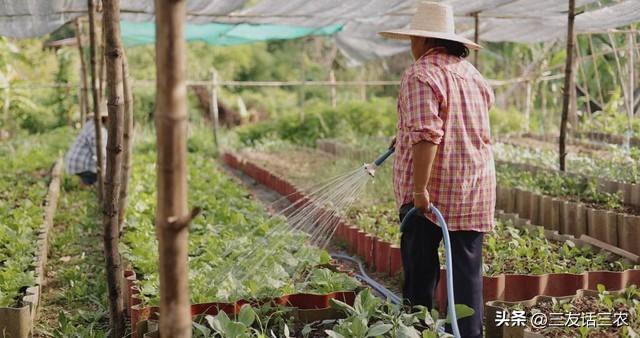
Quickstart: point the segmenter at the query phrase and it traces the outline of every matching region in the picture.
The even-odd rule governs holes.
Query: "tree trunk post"
[[[479,27],[479,12],[477,12],[473,14],[474,18],[474,41],[477,45],[479,42],[479,34],[480,36]],[[478,70],[479,68],[479,57],[478,50],[473,50],[474,56],[474,65]]]
[[[629,109],[628,113],[629,129],[629,134],[631,131],[631,121],[634,117],[635,103],[635,82],[634,84],[635,76],[635,68],[634,37],[634,33],[631,29],[628,33],[629,55],[628,65],[629,67]]]
[[[188,227],[191,220],[197,213],[196,209],[190,214],[187,209],[187,156],[186,145],[187,123],[186,54],[186,44],[184,36],[184,23],[186,15],[186,0],[156,0],[156,108],[155,119],[157,139],[157,190],[156,231],[159,244],[160,298],[160,337],[182,338],[191,337],[191,323],[190,300],[188,284]]]
[[[119,0],[103,0],[103,19],[105,31],[105,46],[104,50],[107,70],[106,82],[108,89],[108,106],[109,123],[107,149],[107,162],[105,180],[105,194],[103,204],[104,247],[111,323],[111,337],[122,337],[125,333],[124,307],[122,294],[121,279],[123,275],[120,256],[118,248],[119,235],[118,214],[120,184],[121,186],[123,138],[123,126],[124,104],[122,62],[123,52],[120,35],[120,11]]]
[[[97,192],[99,204],[101,204],[104,196],[104,162],[104,151],[101,122],[100,118],[102,106],[100,102],[100,98],[98,90],[96,67],[97,52],[96,23],[95,0],[88,0],[89,27],[90,41],[90,71],[92,86],[91,84],[93,104],[93,117],[96,139],[96,158],[97,188]]]
[[[9,81],[6,81],[6,87],[4,88],[3,107],[3,117],[5,124],[9,121],[9,117],[10,99],[10,85]]]
[[[218,151],[219,143],[218,145],[219,123],[219,118],[218,95],[218,74],[216,70],[212,68],[211,72],[211,81],[212,83],[211,96],[210,113],[212,121],[213,129],[213,134],[216,151]]]
[[[122,230],[127,207],[129,182],[130,172],[133,141],[133,127],[134,123],[133,110],[133,97],[127,57],[123,52],[122,65],[123,83],[124,105],[123,130],[123,154],[122,163],[121,182],[119,194],[119,203],[118,226],[120,233]]]
[[[335,73],[333,69],[332,68],[329,74],[329,79],[331,83],[331,105],[334,109],[337,106],[336,83]]]
[[[85,60],[84,51],[82,40],[82,30],[81,25],[80,18],[76,18],[75,23],[75,30],[76,38],[79,54],[81,73],[81,98],[80,102],[81,106],[80,113],[81,111],[80,121],[81,125],[84,125],[86,116],[84,115],[90,110],[89,105],[88,96],[87,69]]]
[[[532,81],[534,80],[528,80],[526,83],[526,97],[524,115],[525,113],[526,124],[525,128],[526,132],[530,131],[531,110],[532,102]]]
[[[563,93],[563,100],[561,121],[559,143],[559,166],[561,171],[565,171],[566,147],[567,121],[569,111],[570,95],[571,88],[573,85],[573,69],[574,33],[575,7],[575,0],[569,0],[568,20],[566,54],[565,73]]]

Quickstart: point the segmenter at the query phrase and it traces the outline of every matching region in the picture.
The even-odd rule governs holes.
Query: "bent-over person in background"
[[[67,173],[79,176],[83,185],[88,186],[93,185],[97,180],[97,168],[96,141],[95,125],[93,119],[93,115],[89,115],[83,127],[74,142],[71,148],[66,154],[65,159],[66,169]],[[101,113],[101,118],[103,157],[103,164],[106,155],[107,133],[106,127],[108,120],[107,111],[103,109]]]

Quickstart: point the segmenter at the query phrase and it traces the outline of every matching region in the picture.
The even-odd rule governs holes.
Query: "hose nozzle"
[[[363,169],[372,177],[375,177],[377,166],[375,163],[366,163],[363,165]]]

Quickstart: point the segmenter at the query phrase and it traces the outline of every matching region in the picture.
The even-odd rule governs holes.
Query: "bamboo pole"
[[[103,0],[103,19],[105,42],[106,77],[108,90],[108,107],[109,123],[107,149],[107,160],[105,180],[105,193],[103,203],[103,213],[104,245],[111,325],[111,337],[122,337],[125,333],[125,323],[121,281],[123,275],[120,256],[118,248],[119,234],[118,213],[122,166],[124,98],[123,89],[122,58],[123,52],[120,35],[120,23],[119,0]]]
[[[127,207],[129,182],[132,152],[133,138],[133,126],[134,122],[133,113],[133,97],[131,85],[131,80],[129,74],[129,68],[126,53],[123,53],[122,62],[123,85],[124,103],[123,130],[123,155],[122,162],[121,183],[119,193],[119,203],[118,226],[120,233],[122,230]]]
[[[634,33],[630,32],[628,33],[629,55],[628,65],[629,67],[629,109],[628,114],[629,128],[629,132],[631,132],[631,120],[634,116],[635,104],[635,86],[634,82],[635,78],[635,67],[634,39]]]
[[[10,97],[10,84],[7,80],[6,87],[4,88],[3,105],[3,119],[5,123],[6,124],[9,120]]]
[[[87,72],[85,59],[84,54],[84,50],[82,42],[82,33],[80,21],[80,18],[76,18],[75,23],[75,30],[76,38],[79,54],[81,73],[81,84],[82,88],[81,93],[81,110],[80,108],[81,113],[80,122],[83,126],[85,122],[85,115],[89,110],[88,93]]]
[[[563,101],[560,131],[559,146],[559,166],[561,171],[565,171],[566,146],[567,120],[569,111],[570,91],[573,84],[573,56],[575,35],[574,31],[575,11],[575,0],[569,0],[568,23],[567,34],[565,74],[563,93]]]
[[[528,133],[530,129],[530,120],[532,101],[532,80],[531,80],[526,83],[526,92],[525,107],[524,112],[526,123],[525,129]]]
[[[156,231],[159,244],[160,280],[160,337],[182,338],[191,336],[191,319],[188,280],[188,227],[191,220],[198,213],[197,209],[189,213],[187,207],[187,159],[186,142],[187,126],[186,51],[186,42],[184,36],[184,24],[186,13],[186,0],[156,0],[156,108],[155,119],[157,139],[157,192]]]
[[[329,81],[332,83],[331,88],[331,105],[334,109],[337,105],[336,88],[335,82],[336,83],[335,73],[333,69],[332,69],[329,74]]]
[[[218,150],[219,118],[218,95],[218,74],[216,70],[212,68],[211,73],[212,88],[211,93],[210,113],[212,121],[213,130],[213,134],[216,151]]]
[[[479,33],[480,35],[479,28],[479,12],[475,12],[473,16],[474,16],[474,41],[477,45],[479,42]],[[473,51],[474,55],[474,65],[478,70],[479,68],[479,56],[478,51],[477,49]]]
[[[103,161],[104,157],[103,148],[102,125],[100,117],[101,115],[101,110],[100,97],[98,91],[96,68],[96,51],[96,25],[95,0],[88,0],[89,29],[90,39],[90,71],[92,86],[93,111],[96,140],[96,156],[97,192],[99,204],[102,203],[104,192],[104,166]]]
[[[600,107],[604,109],[605,105],[604,97],[603,94],[600,80],[600,76],[597,62],[596,57],[596,55],[594,55],[594,51],[592,35],[588,35],[589,46],[590,54],[592,62],[592,65],[594,69],[595,76],[600,102],[599,101]]]

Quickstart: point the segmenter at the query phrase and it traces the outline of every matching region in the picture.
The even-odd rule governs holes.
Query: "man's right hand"
[[[396,136],[394,136],[391,141],[388,149],[394,148],[396,143]]]

